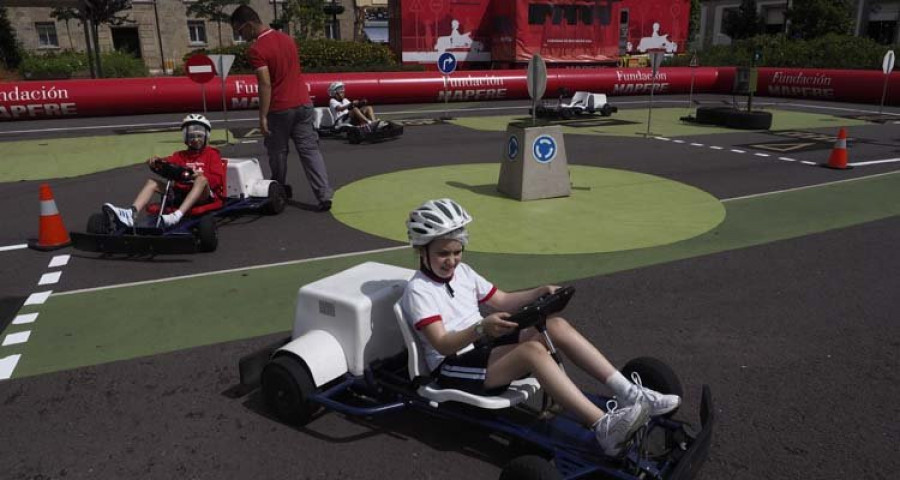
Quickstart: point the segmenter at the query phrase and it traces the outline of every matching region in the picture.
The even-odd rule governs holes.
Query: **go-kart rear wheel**
[[[363,138],[363,134],[360,128],[350,126],[347,131],[347,137],[350,144],[360,144]]]
[[[198,243],[198,247],[201,252],[211,252],[216,250],[218,242],[215,218],[211,215],[208,215],[201,218],[196,228],[195,233]]]
[[[507,464],[503,469],[499,478],[501,480],[563,480],[562,476],[552,464],[544,458],[534,455],[526,455],[514,459]]]
[[[266,404],[271,412],[275,414],[278,419],[290,425],[306,425],[319,409],[319,405],[310,401],[310,396],[316,392],[315,384],[305,365],[299,360],[289,355],[281,355],[272,360],[264,367],[261,377],[261,383],[262,391]]]
[[[87,233],[92,234],[108,234],[112,230],[109,217],[103,213],[95,213],[89,217],[86,228]]]
[[[570,108],[561,108],[559,112],[560,117],[564,120],[570,120],[574,118],[576,114],[574,110]]]
[[[622,374],[627,378],[631,378],[632,372],[637,372],[640,377],[642,385],[646,387],[664,394],[673,394],[683,397],[683,390],[682,385],[678,377],[672,369],[667,364],[660,360],[652,357],[641,357],[630,360],[621,370]],[[670,417],[676,410],[665,415]]]
[[[280,214],[285,208],[287,197],[286,191],[283,185],[274,182],[269,184],[267,196],[268,202],[265,209],[267,213],[274,215]]]
[[[611,116],[613,112],[612,107],[608,104],[606,104],[602,106],[600,110],[601,116],[607,117]]]

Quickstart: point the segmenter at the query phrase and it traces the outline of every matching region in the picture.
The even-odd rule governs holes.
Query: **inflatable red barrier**
[[[0,84],[0,120],[10,121],[62,117],[76,117],[202,111],[205,97],[207,109],[215,111],[222,109],[222,82],[217,78],[202,87],[185,77],[161,77],[157,78],[36,81]],[[446,79],[437,72],[406,72],[322,74],[306,74],[304,78],[317,106],[327,105],[327,87],[334,80],[344,81],[350,98],[365,98],[378,104],[401,103],[458,102],[528,98],[525,72],[521,70],[492,70],[488,71],[458,71]],[[554,98],[562,87],[571,91],[584,90],[616,96],[649,94],[652,88],[655,94],[681,94],[690,91],[693,72],[694,93],[730,93],[733,87],[736,68],[695,67],[661,68],[654,82],[650,68],[551,69],[548,75],[546,98]],[[758,95],[870,103],[880,103],[884,77],[882,72],[759,68]],[[255,109],[258,105],[258,88],[254,75],[233,75],[225,83],[225,101],[229,110]],[[900,74],[892,74],[885,104],[900,105]]]

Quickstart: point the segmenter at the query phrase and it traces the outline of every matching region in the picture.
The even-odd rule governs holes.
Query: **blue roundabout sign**
[[[532,152],[535,160],[541,163],[549,163],[554,159],[558,151],[558,147],[556,142],[552,136],[548,135],[541,135],[534,140],[532,147]]]

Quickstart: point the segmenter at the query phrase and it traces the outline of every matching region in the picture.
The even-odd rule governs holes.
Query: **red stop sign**
[[[194,82],[202,84],[208,82],[214,78],[216,74],[214,63],[208,56],[201,54],[195,54],[186,61],[185,66],[185,71],[188,77]]]

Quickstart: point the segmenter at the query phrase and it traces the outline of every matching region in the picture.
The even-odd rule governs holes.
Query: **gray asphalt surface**
[[[900,220],[896,217],[845,229],[573,282],[578,291],[566,315],[619,366],[635,356],[652,355],[670,362],[684,384],[687,396],[679,417],[696,422],[701,384],[711,385],[719,421],[702,479],[818,478],[893,478],[900,467],[897,395],[900,329],[896,321],[900,231]],[[282,335],[275,335],[0,383],[0,478],[29,479],[66,478],[335,478],[495,478],[513,453],[488,433],[409,412],[364,420],[327,412],[304,429],[285,426],[265,414],[257,392],[237,399],[228,394],[237,383],[237,358]],[[76,259],[69,266],[58,289],[65,290],[397,245],[358,232],[297,204],[280,217],[262,217],[222,228],[220,249],[213,254],[145,261]],[[570,162],[633,170],[680,180],[724,199],[894,170],[899,166],[887,164],[840,172],[794,164],[739,157],[644,139],[603,139],[603,151],[597,154],[597,137],[566,136]],[[401,140],[362,148],[323,139],[332,181],[336,187],[379,172],[496,157],[502,136],[439,125],[410,128]],[[133,167],[55,182],[56,201],[67,209],[67,222],[77,222],[111,198],[129,198],[144,175],[144,167]],[[0,244],[20,243],[34,231],[33,205],[37,182],[0,183],[4,223]],[[48,255],[24,250],[2,253],[1,308],[26,294],[46,266]],[[854,160],[896,157],[896,125],[873,125],[853,128],[850,133],[873,141],[854,145]],[[300,203],[312,200],[295,162],[290,173]],[[719,144],[747,144],[762,133],[714,137]],[[233,156],[259,155],[262,145],[241,145]],[[574,373],[575,380],[587,389],[603,389]],[[822,152],[810,152],[807,157],[821,162]]]

